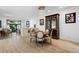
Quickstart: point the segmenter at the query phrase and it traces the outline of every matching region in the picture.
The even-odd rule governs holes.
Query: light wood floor
[[[72,52],[70,53],[74,52],[72,53],[77,52],[79,52],[79,44],[75,44],[74,42],[62,40],[60,39],[61,40],[56,40],[52,39],[52,44],[44,44],[43,47],[41,45],[37,46],[37,45],[34,41],[30,43],[29,38],[25,37],[21,37],[21,36],[15,33],[12,34],[8,37],[10,38],[5,38],[1,39],[0,37],[0,52],[5,53],[67,53],[65,52],[69,53]]]

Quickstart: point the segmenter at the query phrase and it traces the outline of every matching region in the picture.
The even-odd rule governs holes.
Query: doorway
[[[20,34],[21,28],[21,21],[19,20],[7,20],[7,24],[8,28],[12,31],[10,32],[19,32]]]

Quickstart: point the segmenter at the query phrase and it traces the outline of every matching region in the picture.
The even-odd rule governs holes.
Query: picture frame
[[[30,27],[30,21],[26,21],[26,27]]]
[[[72,13],[65,14],[65,23],[76,23],[76,12]]]
[[[44,19],[40,19],[40,25],[44,25]]]

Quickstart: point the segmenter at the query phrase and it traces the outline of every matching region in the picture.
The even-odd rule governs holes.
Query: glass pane
[[[51,26],[52,24],[52,29],[56,29],[56,20],[52,20]]]
[[[47,21],[47,26],[49,30],[50,28],[50,21]]]

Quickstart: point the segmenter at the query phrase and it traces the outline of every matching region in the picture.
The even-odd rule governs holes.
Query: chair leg
[[[43,40],[42,42],[42,48],[43,46]]]
[[[50,45],[51,43],[51,37],[50,39]]]
[[[38,43],[36,38],[36,44],[38,48]]]

